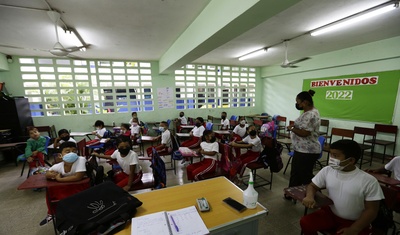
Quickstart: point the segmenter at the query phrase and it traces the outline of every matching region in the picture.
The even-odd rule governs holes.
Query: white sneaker
[[[45,225],[53,220],[53,216],[51,215],[47,215],[45,219],[44,219],[40,222],[40,226],[41,226]]]

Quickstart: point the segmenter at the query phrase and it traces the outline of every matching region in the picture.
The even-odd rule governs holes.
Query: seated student
[[[203,133],[205,130],[205,128],[203,124],[204,123],[204,119],[201,117],[197,117],[195,121],[195,126],[190,132],[190,139],[185,141],[181,143],[181,147],[195,148],[199,147],[202,139]],[[181,163],[183,164],[184,163],[188,160],[188,158],[184,158]]]
[[[204,124],[203,126],[204,120],[202,117],[197,117],[195,121],[195,126],[190,132],[190,139],[183,142],[181,144],[182,147],[195,148],[199,146],[201,142],[201,138],[205,129]]]
[[[54,148],[58,148],[62,143],[67,142],[67,141],[76,143],[76,140],[71,137],[68,131],[69,130],[64,129],[60,129],[58,132],[58,137],[56,138],[55,139],[53,144]]]
[[[141,128],[140,126],[137,118],[132,118],[131,127],[130,126],[131,137],[132,143],[135,144],[139,143],[140,138]]]
[[[221,115],[221,125],[220,130],[229,130],[230,126],[230,122],[229,121],[226,117],[227,117],[227,113],[226,112],[222,112]],[[216,138],[221,139],[219,140],[224,140],[225,138],[225,136],[220,134],[215,133]]]
[[[304,235],[316,235],[317,231],[328,230],[334,230],[336,234],[358,234],[363,235],[372,234],[370,225],[377,215],[379,209],[380,201],[384,196],[378,181],[372,176],[356,167],[356,164],[361,155],[361,150],[358,144],[354,140],[338,140],[330,145],[330,152],[329,165],[320,170],[307,187],[306,196],[303,200],[303,204],[309,208],[313,208],[315,204],[314,196],[317,191],[326,188],[328,193],[329,198],[333,200],[333,205],[323,207],[316,211],[301,218],[300,223]]]
[[[95,135],[95,138],[92,140],[86,142],[87,145],[95,145],[99,143],[101,138],[103,138],[105,133],[107,132],[106,128],[104,126],[104,122],[100,120],[97,120],[94,125],[96,129],[95,131],[92,131],[92,134]]]
[[[260,133],[259,136],[262,137],[274,137],[272,136],[275,129],[275,122],[273,121],[268,122],[267,120],[263,120],[263,124],[260,129]]]
[[[240,141],[246,136],[247,132],[247,127],[245,119],[246,118],[242,116],[241,118],[240,116],[239,124],[235,126],[235,127],[231,134],[230,139],[233,141]]]
[[[254,125],[250,125],[252,126],[249,126],[248,131],[249,135],[245,137],[242,141],[234,141],[229,144],[234,147],[245,148],[251,148],[245,153],[240,155],[239,158],[241,162],[241,163],[237,170],[238,170],[239,176],[238,178],[240,182],[247,165],[248,164],[252,162],[256,162],[258,160],[260,153],[262,149],[261,141],[257,134],[256,130]]]
[[[47,154],[46,149],[46,138],[40,135],[39,131],[35,128],[31,126],[28,130],[30,138],[27,141],[27,145],[25,149],[25,152],[23,156],[27,161],[29,164],[29,171],[40,166],[45,166],[44,158],[44,154]]]
[[[172,152],[172,147],[171,135],[170,131],[168,129],[168,124],[165,120],[160,123],[159,130],[162,134],[156,137],[158,141],[161,137],[161,144],[155,147],[159,155],[166,155]],[[152,146],[148,147],[150,148],[154,147]]]
[[[131,118],[128,123],[132,126],[134,121],[135,118],[137,120],[135,121],[139,124],[140,123],[137,115],[137,112],[132,112],[131,114]]]
[[[122,125],[121,123],[120,130],[120,136],[126,136],[130,138],[131,137],[131,133],[129,124],[123,123]]]
[[[110,159],[108,160],[114,159],[117,161],[117,165],[113,165],[113,170],[109,176],[112,177],[113,181],[120,187],[127,191],[136,183],[140,182],[142,177],[142,171],[141,167],[138,162],[138,156],[135,152],[131,150],[131,142],[129,138],[123,137],[119,137],[117,140],[117,148],[112,155],[108,155],[96,153],[92,154],[100,158]]]
[[[183,126],[187,125],[187,120],[185,116],[184,117],[184,112],[180,112],[179,117],[175,119],[175,123],[177,130],[177,132],[181,132],[181,128],[182,130],[181,126]]]
[[[49,180],[54,180],[60,182],[65,182],[78,181],[82,179],[86,174],[86,160],[84,157],[80,157],[76,154],[77,150],[76,143],[67,141],[61,144],[59,148],[61,153],[62,162],[56,164],[51,167],[46,173],[46,178]],[[53,218],[51,214],[51,208],[53,208],[53,214],[55,211],[54,205],[51,205],[51,201],[60,200],[67,197],[86,189],[91,185],[87,184],[64,185],[61,185],[53,187],[47,188],[47,192],[50,198],[46,197],[46,201],[48,209],[48,214],[45,219],[40,222],[40,226],[44,225],[51,221]]]
[[[204,141],[200,144],[200,148],[199,152],[204,158],[202,161],[188,165],[187,168],[187,178],[191,181],[195,180],[196,181],[200,180],[201,175],[208,173],[214,172],[216,169],[216,165],[219,148],[218,142],[216,142],[216,138],[211,130],[204,130],[203,137]]]
[[[386,174],[390,172],[393,172],[393,175],[395,179],[400,181],[400,156],[396,156],[388,163],[382,167],[381,168],[373,169],[367,169],[364,171],[375,173]],[[398,191],[397,195],[397,199],[394,207],[399,208],[400,206],[400,188],[399,186],[395,186],[391,188],[395,189],[394,190]]]

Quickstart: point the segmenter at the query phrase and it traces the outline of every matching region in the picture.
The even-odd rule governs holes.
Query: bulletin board
[[[174,108],[174,96],[173,89],[169,87],[164,87],[166,88],[158,88],[157,91],[158,107],[159,109]]]
[[[310,88],[316,92],[313,97],[315,107],[319,110],[321,117],[365,121],[376,123],[392,124],[393,115],[397,96],[400,76],[400,69],[393,71],[379,72],[360,74],[355,74],[332,77],[308,79],[303,80],[303,90],[307,92]]]

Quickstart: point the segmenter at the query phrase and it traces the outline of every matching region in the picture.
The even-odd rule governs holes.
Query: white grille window
[[[176,109],[191,109],[214,108],[245,107],[251,107],[255,106],[256,69],[248,67],[226,66],[200,65],[187,65],[175,71],[175,82],[176,104]]]
[[[101,61],[74,60],[53,58],[20,58],[19,60],[25,94],[25,96],[30,100],[32,116],[58,116],[81,115],[88,115],[108,113],[121,113],[137,111],[154,111],[152,88],[151,63],[145,62]]]

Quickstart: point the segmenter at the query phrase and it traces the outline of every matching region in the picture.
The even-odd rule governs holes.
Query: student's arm
[[[310,208],[314,208],[315,204],[315,193],[321,189],[313,183],[312,182],[307,186],[306,191],[306,197],[303,199],[302,204],[307,207]]]
[[[54,148],[58,148],[60,144],[59,143],[61,139],[62,138],[58,137],[56,138],[55,139],[53,145]]]
[[[255,145],[251,144],[241,141],[237,142],[231,142],[231,146],[235,147],[244,148],[250,148],[254,146]]]
[[[100,158],[108,159],[112,159],[111,156],[112,155],[105,155],[102,153],[103,154],[96,153],[98,152],[94,152],[91,154]]]
[[[38,152],[46,153],[46,143],[47,139],[44,137],[40,137],[37,144],[38,144],[38,148],[35,150]]]
[[[218,152],[214,151],[205,151],[204,149],[200,149],[199,153],[203,155],[213,156]]]
[[[29,140],[27,141],[27,145],[25,149],[25,157],[27,158],[32,156],[32,147],[33,141]]]
[[[59,174],[58,172],[51,170],[50,170],[46,172],[46,178],[49,179],[55,180],[57,175]]]
[[[337,232],[338,234],[347,235],[351,235],[355,234],[355,235],[359,234],[362,230],[371,224],[371,223],[376,217],[378,213],[380,200],[376,201],[365,201],[364,204],[365,208],[358,219],[349,227],[345,228],[342,229]]]
[[[64,177],[61,176],[61,174],[57,174],[56,179],[59,182],[67,182],[78,181],[82,179],[85,175],[85,172],[78,172],[73,175],[68,176]]]
[[[128,184],[122,188],[126,191],[130,191],[129,190],[131,187],[133,183],[133,179],[135,175],[136,164],[132,165],[130,165],[130,171],[129,175]]]

